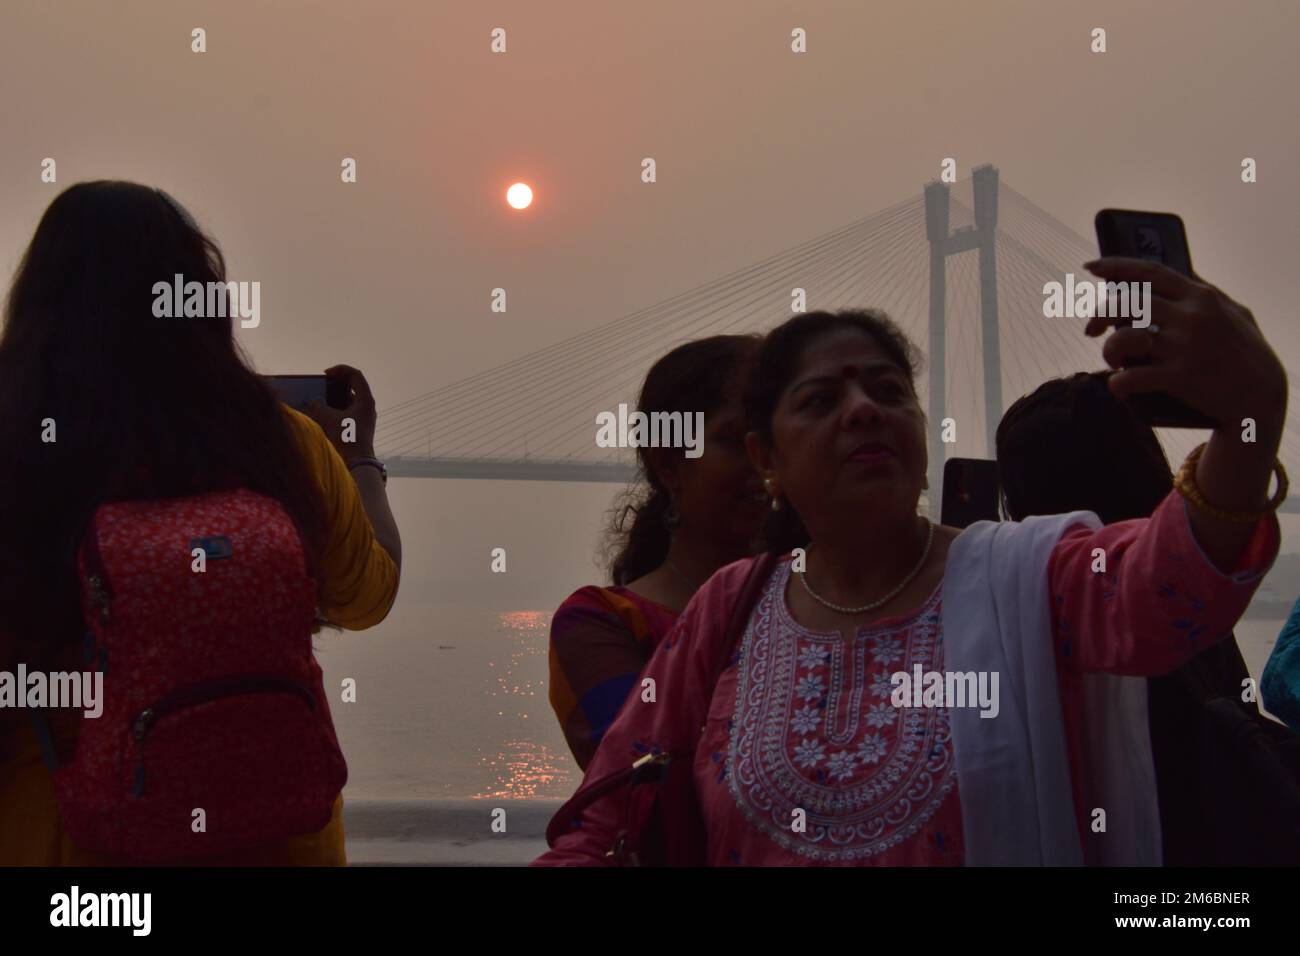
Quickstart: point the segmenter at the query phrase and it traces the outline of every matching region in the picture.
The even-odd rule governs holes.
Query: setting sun
[[[514,209],[522,209],[526,208],[531,204],[533,197],[533,191],[526,183],[518,182],[509,187],[506,196],[508,202]]]

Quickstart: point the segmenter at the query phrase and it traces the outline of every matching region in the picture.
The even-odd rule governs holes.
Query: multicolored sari
[[[642,597],[623,587],[600,587],[592,585],[581,588],[564,601],[552,618],[550,641],[550,700],[576,762],[585,771],[603,736],[636,683],[637,677],[663,636],[672,628],[678,612]]]

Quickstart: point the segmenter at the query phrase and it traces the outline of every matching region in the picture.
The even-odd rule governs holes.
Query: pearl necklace
[[[928,536],[923,552],[917,564],[898,586],[888,594],[875,602],[858,607],[846,607],[835,604],[818,595],[807,582],[805,570],[797,572],[802,583],[808,594],[823,606],[846,615],[857,615],[882,606],[899,594],[920,572],[930,552],[934,534],[935,525],[925,518],[928,528]]]

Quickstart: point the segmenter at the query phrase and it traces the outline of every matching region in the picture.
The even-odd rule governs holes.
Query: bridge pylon
[[[986,419],[986,457],[994,458],[996,429],[1002,414],[1001,376],[996,273],[996,232],[998,213],[998,170],[989,163],[972,170],[975,226],[949,231],[949,185],[935,180],[924,188],[927,238],[930,244],[930,285],[928,362],[929,366],[929,453],[928,478],[932,517],[936,522],[942,514],[942,479],[946,453],[941,424],[946,414],[946,257],[974,249],[979,252],[981,330]]]

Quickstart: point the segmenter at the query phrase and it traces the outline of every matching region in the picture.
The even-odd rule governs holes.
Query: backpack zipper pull
[[[95,603],[99,606],[101,623],[107,625],[109,617],[109,599],[103,580],[99,575],[90,575],[87,581],[88,586]]]
[[[136,717],[133,727],[134,736],[137,742],[143,742],[145,736],[152,725],[156,716],[152,709],[146,708]]]

